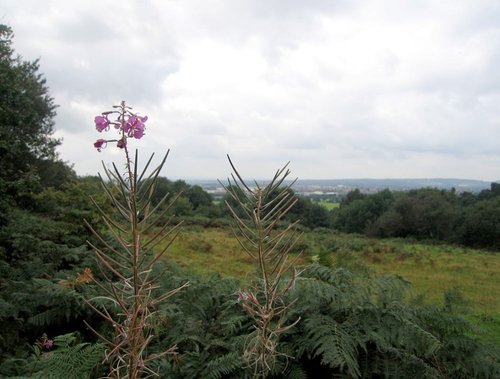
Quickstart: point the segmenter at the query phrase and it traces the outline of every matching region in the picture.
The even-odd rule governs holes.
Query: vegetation
[[[269,186],[251,186],[231,182],[223,204],[214,204],[200,188],[158,177],[159,168],[148,178],[139,176],[129,158],[128,175],[110,172],[110,180],[103,183],[95,177],[79,178],[53,151],[58,142],[51,137],[55,107],[36,62],[26,62],[13,54],[10,28],[0,26],[0,134],[0,169],[0,344],[0,376],[8,378],[83,378],[143,376],[156,372],[159,378],[251,378],[257,375],[275,378],[339,377],[360,378],[496,378],[500,376],[500,350],[473,326],[484,326],[493,334],[498,331],[499,303],[491,294],[498,292],[498,255],[446,245],[433,245],[407,240],[382,240],[335,232],[331,225],[371,235],[452,241],[491,247],[496,246],[496,210],[498,186],[477,195],[429,190],[371,195],[354,192],[332,213],[306,198],[296,198],[291,188],[282,188],[279,174]],[[161,234],[183,218],[186,225],[177,241],[161,240]],[[140,138],[141,130],[136,124],[130,129],[119,129],[131,137]],[[239,243],[229,231],[229,224],[242,234]],[[294,226],[305,234],[297,241],[291,232]],[[401,273],[415,283],[416,293],[407,280],[393,274]],[[108,140],[99,139],[95,147],[102,148]],[[114,142],[123,149],[123,136]],[[87,326],[103,337],[103,344]],[[472,313],[465,313],[468,300]],[[169,246],[163,259],[159,253]],[[98,127],[107,128],[100,118]],[[296,275],[292,262],[302,274]],[[301,218],[302,227],[293,223]]]
[[[42,77],[38,72],[38,62],[25,62],[15,54],[11,46],[12,33],[9,27],[0,24],[0,156],[0,262],[0,327],[2,331],[0,335],[2,370],[7,366],[7,373],[17,360],[26,358],[27,352],[24,348],[27,343],[32,344],[45,333],[52,334],[78,330],[86,334],[81,320],[94,318],[82,302],[81,283],[76,280],[85,267],[94,268],[86,247],[86,239],[92,239],[81,221],[86,216],[91,224],[95,222],[90,201],[84,193],[90,181],[84,179],[77,181],[73,170],[58,159],[54,149],[59,142],[51,137],[55,112],[55,106]],[[58,282],[70,279],[73,285],[63,286]]]
[[[350,192],[341,204],[339,209],[333,213],[333,226],[339,230],[350,233],[363,233],[370,236],[383,237],[409,237],[425,240],[436,240],[468,246],[495,249],[500,249],[500,189],[500,185],[492,182],[490,190],[484,190],[477,194],[433,189],[428,188],[409,191],[393,193],[387,190],[371,195],[362,194],[357,190]]]
[[[154,156],[151,156],[142,172],[138,172],[138,153],[136,149],[135,159],[130,156],[128,138],[142,138],[147,118],[132,113],[131,109],[123,102],[113,110],[95,118],[96,128],[101,132],[108,129],[112,122],[107,118],[113,115],[118,115],[114,124],[119,134],[117,147],[123,150],[126,170],[123,175],[113,163],[113,170],[104,169],[108,180],[101,180],[101,185],[110,202],[115,207],[114,212],[108,214],[95,203],[103,224],[107,226],[107,234],[97,232],[89,223],[88,225],[101,244],[90,244],[96,253],[103,280],[92,279],[99,289],[99,295],[89,299],[85,302],[108,323],[113,332],[108,334],[99,332],[87,323],[89,328],[109,347],[105,355],[110,367],[109,377],[136,379],[141,377],[156,376],[156,372],[152,368],[152,361],[175,351],[175,346],[157,354],[148,354],[148,347],[151,343],[159,305],[188,285],[187,283],[177,287],[159,292],[159,280],[163,274],[157,267],[165,249],[156,254],[150,249],[162,241],[167,241],[167,248],[175,237],[175,231],[178,225],[166,225],[161,227],[159,231],[148,236],[146,232],[154,227],[162,214],[155,213],[168,196],[168,192],[153,207],[151,199],[158,176],[168,156],[168,151],[159,165],[147,175],[147,170]],[[94,145],[99,149],[103,148],[103,144],[113,141],[100,139]],[[163,212],[168,212],[168,206]]]
[[[280,229],[279,224],[297,201],[287,189],[280,186],[290,173],[286,166],[277,172],[272,180],[267,185],[261,185],[255,182],[255,187],[251,189],[241,177],[228,157],[234,171],[233,178],[225,189],[236,205],[226,204],[236,222],[235,233],[242,248],[254,262],[258,273],[257,278],[248,290],[239,291],[239,299],[244,310],[254,321],[254,330],[248,337],[243,357],[254,370],[254,376],[265,378],[275,370],[277,360],[282,356],[292,358],[279,350],[281,336],[299,322],[300,318],[287,326],[287,316],[295,301],[287,302],[287,296],[294,286],[299,274],[294,267],[295,260],[289,256],[299,237],[295,227],[298,222],[293,222]]]

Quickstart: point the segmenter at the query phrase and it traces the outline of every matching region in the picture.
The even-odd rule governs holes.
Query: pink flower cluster
[[[107,142],[117,142],[117,148],[124,148],[127,144],[127,138],[134,138],[139,139],[143,137],[145,133],[145,123],[149,117],[145,116],[140,116],[131,113],[124,115],[119,113],[119,117],[114,121],[109,120],[109,115],[113,113],[117,113],[119,112],[105,112],[100,115],[96,116],[94,120],[96,129],[98,132],[109,131],[111,125],[121,133],[121,139],[99,139],[94,143],[94,147],[99,151],[107,146]]]
[[[42,336],[37,343],[37,345],[41,346],[41,347],[46,349],[50,349],[53,347],[54,343],[54,342],[51,338],[50,340],[45,332]]]

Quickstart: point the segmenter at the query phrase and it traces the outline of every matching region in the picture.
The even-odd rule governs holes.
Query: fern
[[[481,345],[464,334],[469,330],[468,323],[457,315],[448,313],[446,308],[431,307],[407,301],[409,284],[403,278],[386,276],[365,281],[345,270],[334,269],[315,264],[306,268],[298,284],[290,295],[299,299],[290,315],[292,319],[298,314],[303,314],[303,320],[293,332],[287,334],[283,346],[301,361],[307,373],[316,377],[373,377],[396,378],[410,377],[415,378],[460,378],[464,377],[495,378],[498,373],[499,355],[495,355],[495,349]]]
[[[42,369],[32,377],[36,378],[59,379],[63,377],[70,379],[88,379],[102,360],[105,348],[103,344],[92,345],[84,343],[66,349],[60,352],[55,352],[47,358],[44,358],[41,364]]]
[[[343,325],[338,323],[330,317],[318,315],[310,317],[305,321],[307,337],[307,342],[313,357],[320,356],[322,364],[332,367],[339,367],[341,371],[345,368],[350,375],[355,378],[359,378],[361,374],[357,360],[357,356],[356,341],[348,333]]]
[[[162,313],[168,316],[169,325],[175,325],[175,327],[164,329],[164,334],[159,336],[162,345],[168,346],[176,343],[178,355],[172,362],[168,374],[165,371],[165,377],[172,378],[207,378],[212,376],[216,378],[240,378],[249,377],[247,371],[243,367],[242,355],[247,333],[251,330],[251,322],[249,317],[241,310],[236,293],[240,282],[232,279],[222,279],[216,275],[201,277],[192,274],[189,279],[190,285],[175,298],[175,305],[161,308]],[[165,275],[166,285],[170,286],[171,275]],[[187,278],[179,278],[180,283]],[[159,346],[160,352],[163,347]]]
[[[289,379],[307,379],[307,374],[302,367],[298,364],[294,362],[290,364],[289,364],[286,369],[283,373],[283,377]]]
[[[241,356],[238,352],[229,352],[229,353],[211,360],[206,367],[207,374],[206,378],[211,379],[220,379],[226,377],[230,374],[234,373],[241,369],[244,364],[243,360]]]
[[[95,344],[85,343],[76,343],[77,337],[72,333],[64,335],[58,336],[54,338],[54,350],[49,352],[43,352],[41,348],[37,345],[34,346],[34,360],[27,366],[27,371],[31,372],[30,378],[51,379],[58,379],[62,378],[73,379],[87,379],[95,377],[99,374],[99,366],[104,357],[105,345],[100,343]]]

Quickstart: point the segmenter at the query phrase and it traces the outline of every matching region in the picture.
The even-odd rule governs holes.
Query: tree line
[[[333,215],[333,227],[341,231],[351,233],[360,233],[376,237],[409,237],[426,240],[437,240],[474,247],[495,249],[500,247],[500,184],[491,182],[491,187],[476,194],[468,192],[459,193],[455,190],[448,191],[429,188],[417,189],[406,192],[392,192],[387,189],[375,194],[363,194],[358,190],[350,191]]]
[[[221,198],[216,200],[200,186],[196,185],[191,185],[182,180],[171,180],[165,177],[159,177],[152,196],[152,202],[155,206],[168,192],[172,199],[176,198],[174,202],[164,204],[163,207],[171,207],[165,216],[184,218],[187,223],[195,223],[207,226],[221,226],[226,225],[231,217],[231,213],[228,209],[227,204],[234,205],[234,199],[227,193]],[[292,189],[287,189],[291,196],[297,197],[297,201],[293,207],[286,215],[285,220],[290,221],[294,221],[298,219],[303,227],[313,229],[319,227],[331,227],[331,215],[325,208],[306,197],[296,195]]]
[[[391,191],[387,189],[374,194],[364,194],[358,189],[349,192],[341,202],[338,208],[329,211],[308,197],[295,195],[292,189],[287,190],[297,198],[297,202],[285,218],[290,221],[298,219],[303,227],[310,229],[327,228],[348,233],[358,233],[373,237],[387,238],[391,237],[438,241],[478,248],[500,249],[500,184],[492,182],[490,188],[477,193],[429,188],[424,188],[407,191]],[[186,218],[192,222],[205,224],[209,226],[225,225],[230,215],[225,203],[233,204],[230,196],[225,195],[220,202],[214,202],[212,197],[197,185],[192,186],[181,180],[171,181],[166,178],[160,178],[159,184],[155,192],[154,199],[160,199],[165,193],[182,194],[170,210],[170,214]]]

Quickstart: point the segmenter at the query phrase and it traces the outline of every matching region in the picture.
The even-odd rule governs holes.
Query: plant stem
[[[130,220],[133,249],[133,263],[132,267],[133,273],[133,305],[132,312],[126,317],[129,317],[129,326],[127,331],[130,345],[129,367],[128,374],[129,379],[138,379],[140,360],[139,356],[143,330],[138,323],[138,319],[140,312],[140,296],[139,269],[140,239],[138,231],[137,198],[137,186],[135,174],[132,170],[132,164],[137,164],[137,162],[132,162],[126,143],[124,147],[126,158],[126,164],[130,189],[129,194]],[[122,123],[124,123],[125,113],[125,105],[122,101]],[[122,126],[122,132],[124,135],[123,128]]]

